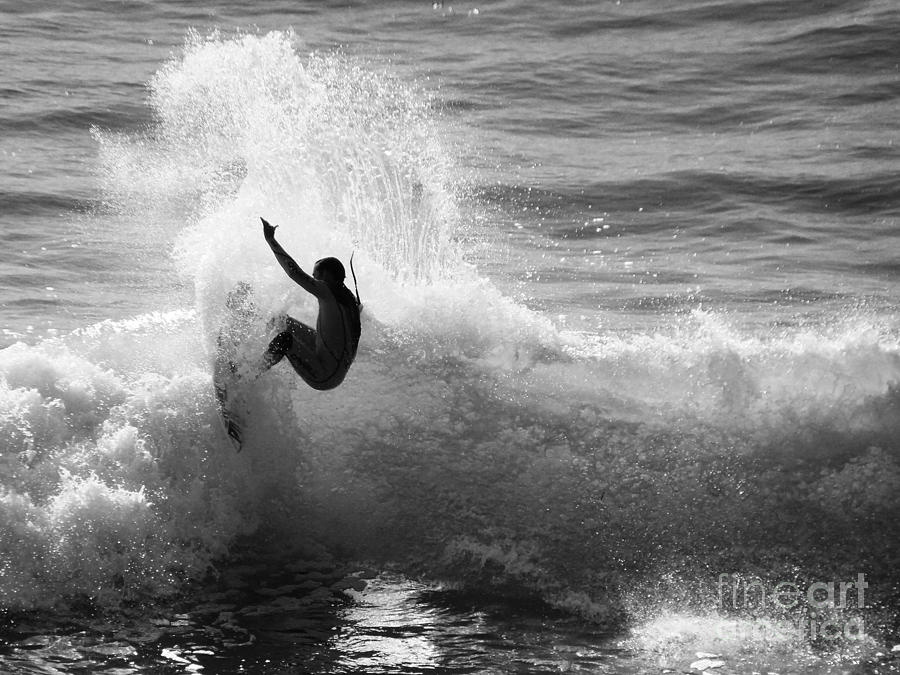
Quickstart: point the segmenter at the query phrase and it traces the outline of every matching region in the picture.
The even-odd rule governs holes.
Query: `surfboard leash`
[[[355,292],[357,303],[361,310],[362,305],[360,297],[358,291],[358,285],[353,264],[353,258],[355,254],[355,250],[351,253],[350,264],[352,277],[354,282]]]

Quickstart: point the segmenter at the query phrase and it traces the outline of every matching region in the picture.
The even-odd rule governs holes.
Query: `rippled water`
[[[661,628],[679,637],[682,644],[648,653],[622,636],[599,630],[597,626],[537,604],[513,604],[437,589],[394,575],[362,575],[370,579],[363,591],[347,590],[342,598],[332,593],[309,591],[313,583],[258,587],[255,604],[234,604],[240,595],[234,591],[207,592],[199,604],[183,612],[147,620],[146,614],[134,613],[129,619],[98,617],[47,635],[27,625],[8,635],[0,651],[0,664],[8,673],[181,673],[185,672],[324,673],[608,673],[699,672],[705,662],[719,673],[781,672],[804,673],[894,672],[896,665],[889,654],[872,655],[860,664],[859,653],[791,653],[776,649],[761,654],[747,647],[726,654],[697,651],[690,620],[672,618]]]

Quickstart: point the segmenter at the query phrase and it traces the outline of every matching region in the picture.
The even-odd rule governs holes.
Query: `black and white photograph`
[[[900,672],[900,2],[883,0],[0,0],[0,675],[348,674],[871,675]]]

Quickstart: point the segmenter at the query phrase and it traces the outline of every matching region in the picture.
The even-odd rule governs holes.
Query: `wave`
[[[774,61],[767,61],[770,65],[787,69],[792,72],[837,74],[844,73],[865,76],[884,71],[891,66],[891,56],[897,50],[897,17],[891,10],[880,14],[873,11],[861,13],[851,24],[811,27],[803,27],[792,36],[772,42],[771,46],[780,53],[778,64]],[[762,61],[759,66],[766,67]]]
[[[101,155],[99,177],[105,205],[139,222],[156,222],[140,214],[165,202],[189,208],[188,224],[177,240],[175,254],[185,275],[196,284],[196,309],[104,323],[32,346],[17,344],[1,352],[4,393],[3,503],[8,521],[18,524],[3,540],[2,555],[10,574],[0,606],[30,609],[85,595],[103,605],[169,593],[183,580],[201,576],[239,533],[252,531],[266,507],[253,502],[275,477],[290,477],[283,493],[293,495],[298,441],[306,436],[285,401],[303,394],[286,374],[274,375],[255,400],[259,407],[274,407],[290,421],[288,436],[262,434],[257,447],[272,451],[234,459],[220,435],[210,390],[208,357],[225,294],[239,280],[251,280],[263,311],[308,314],[311,308],[289,285],[262,244],[257,217],[263,215],[280,224],[279,237],[307,265],[308,251],[358,252],[356,260],[366,304],[366,334],[362,352],[399,351],[401,362],[433,363],[447,357],[477,359],[495,351],[538,351],[555,342],[548,322],[505,299],[464,262],[453,239],[458,217],[443,180],[449,165],[432,133],[430,99],[399,81],[338,56],[316,56],[303,64],[293,49],[291,33],[229,38],[190,36],[183,56],[164,66],[151,83],[151,103],[158,123],[146,132],[131,135],[95,129]],[[469,309],[474,299],[488,316],[478,318]],[[255,478],[234,483],[219,471]],[[236,467],[256,460],[265,466],[250,471]],[[258,419],[285,426],[260,409]]]
[[[96,204],[90,200],[76,198],[58,194],[44,192],[0,190],[0,208],[10,215],[31,216],[37,214],[45,215],[47,214],[58,215],[65,212],[86,211],[92,209]]]
[[[0,129],[5,133],[15,133],[28,132],[40,134],[57,133],[64,131],[72,131],[83,132],[86,127],[99,126],[106,128],[113,128],[122,124],[121,119],[140,120],[146,117],[145,108],[132,104],[126,105],[97,107],[89,105],[83,105],[54,110],[49,110],[38,114],[24,113],[17,115],[8,115],[0,119]],[[6,97],[13,99],[20,96],[25,97],[31,94],[26,90],[7,90],[2,92]]]
[[[641,203],[654,210],[695,211],[714,214],[736,209],[746,203],[775,205],[795,219],[803,213],[819,214],[836,212],[848,216],[860,216],[878,213],[891,214],[896,199],[900,192],[900,184],[893,175],[886,173],[870,173],[858,176],[839,178],[816,176],[766,176],[745,172],[724,173],[715,172],[680,171],[667,173],[660,178],[592,185],[589,193],[595,196],[593,204],[602,203],[607,210],[626,210],[633,207],[635,193],[641,195]],[[666,222],[658,228],[671,228]]]
[[[651,178],[596,182],[577,189],[547,189],[504,184],[478,186],[470,191],[473,197],[489,208],[539,215],[545,236],[570,240],[600,240],[625,234],[646,239],[656,245],[675,230],[688,236],[685,245],[699,248],[721,244],[724,236],[739,233],[738,246],[748,240],[798,244],[834,241],[835,234],[821,216],[837,214],[852,219],[879,214],[889,217],[900,194],[900,183],[891,174],[870,172],[863,175],[838,178],[804,175],[767,176],[748,172],[673,171]],[[841,235],[856,241],[867,241],[877,234],[888,235],[885,225],[865,220],[846,220]],[[743,217],[749,204],[755,207],[752,217]]]
[[[17,344],[0,352],[0,512],[9,527],[0,532],[1,606],[14,609],[48,607],[85,597],[104,607],[172,594],[184,583],[228,566],[229,549],[242,537],[255,537],[256,546],[315,540],[350,559],[366,559],[487,593],[532,595],[596,619],[617,621],[651,605],[664,573],[677,570],[693,590],[721,571],[746,570],[768,579],[843,575],[865,566],[881,603],[889,596],[897,543],[883,535],[899,514],[900,345],[891,322],[859,312],[828,328],[751,334],[711,312],[660,318],[657,331],[595,335],[560,332],[548,318],[514,303],[465,262],[464,227],[452,179],[452,158],[442,145],[428,94],[340,54],[298,57],[291,34],[189,36],[183,54],[164,66],[150,83],[156,126],[140,135],[99,131],[104,199],[124,213],[137,213],[163,200],[182,200],[191,214],[174,247],[180,270],[195,286],[195,307],[103,323],[31,346]],[[312,392],[281,366],[257,381],[248,397],[251,412],[245,451],[236,456],[218,426],[208,358],[225,295],[238,281],[250,282],[262,313],[312,317],[313,307],[285,278],[263,243],[257,217],[280,224],[279,237],[303,266],[330,252],[345,258],[354,248],[365,308],[359,356],[344,385],[331,393]],[[710,595],[698,589],[684,602],[703,605]]]
[[[567,355],[527,361],[514,352],[472,350],[478,358],[429,351],[427,336],[387,331],[367,340],[347,389],[321,397],[298,387],[289,372],[273,372],[254,389],[248,446],[235,456],[219,430],[196,314],[184,311],[101,324],[33,347],[17,345],[0,352],[4,519],[13,525],[0,541],[8,575],[2,601],[6,608],[39,608],[84,595],[105,606],[170,594],[183,582],[227,565],[228,549],[242,535],[277,532],[280,546],[314,539],[349,557],[395,564],[484,593],[537,596],[600,620],[613,620],[627,607],[633,616],[648,616],[663,572],[677,570],[686,576],[678,590],[702,588],[703,575],[742,569],[777,581],[802,569],[840,578],[859,568],[882,585],[890,578],[894,543],[880,535],[898,513],[898,349],[875,330],[837,329],[827,342],[817,333],[755,342],[731,331],[714,316],[696,316],[694,325],[662,335],[592,341],[567,335]],[[682,609],[715,597],[706,590],[686,601]]]

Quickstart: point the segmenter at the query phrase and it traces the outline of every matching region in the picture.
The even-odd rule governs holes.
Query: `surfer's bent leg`
[[[346,369],[332,367],[326,370],[317,353],[317,335],[315,330],[303,323],[285,316],[285,329],[273,339],[263,357],[262,372],[273,366],[286,357],[298,375],[311,387],[318,390],[324,390],[336,387],[343,379]]]
[[[293,341],[292,334],[288,331],[283,331],[272,340],[263,356],[261,367],[261,371],[266,371],[281,361],[284,356],[290,351]]]
[[[293,367],[304,379],[309,376],[314,377],[318,371],[318,358],[316,352],[316,330],[288,316],[285,319],[285,329],[273,339],[263,357],[262,369],[267,370],[281,361],[287,355]]]

